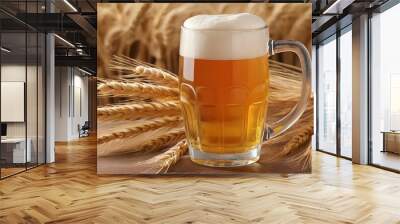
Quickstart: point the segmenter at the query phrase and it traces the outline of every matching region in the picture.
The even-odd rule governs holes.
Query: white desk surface
[[[2,137],[1,142],[2,143],[15,143],[13,144],[23,142],[25,141],[25,138],[5,138],[3,139]],[[29,142],[29,137],[28,140]]]
[[[1,139],[1,144],[15,144],[15,146],[13,149],[13,155],[12,153],[13,159],[13,163],[21,163],[30,162],[31,160],[31,145],[32,143],[30,138],[24,139],[26,138],[17,138],[7,137],[3,139]],[[25,140],[27,140],[27,144],[25,144]],[[28,147],[23,147],[26,145]]]

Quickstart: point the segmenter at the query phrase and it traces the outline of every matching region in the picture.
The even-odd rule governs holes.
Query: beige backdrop
[[[98,4],[98,77],[110,77],[112,75],[107,67],[113,54],[124,55],[137,59],[158,65],[171,71],[177,74],[178,68],[178,57],[179,47],[180,27],[184,20],[194,15],[207,13],[212,14],[249,12],[264,18],[270,28],[270,35],[271,39],[279,39],[298,40],[305,44],[311,50],[311,4],[299,3],[301,4],[287,3],[208,3],[153,3],[111,4]],[[285,54],[280,54],[277,59],[283,62],[291,64],[297,64],[297,58],[294,54],[289,53]]]

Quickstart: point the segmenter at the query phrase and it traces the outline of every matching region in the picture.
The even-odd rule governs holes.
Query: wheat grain
[[[125,56],[124,55],[120,56],[114,55],[112,60],[111,65],[114,64],[120,66],[124,66],[124,69],[126,69],[134,71],[137,66],[142,66],[148,68],[155,68],[160,71],[162,71],[165,76],[171,76],[167,78],[172,80],[176,79],[176,75],[170,72],[169,70],[163,69],[154,65],[155,64],[148,63],[144,61],[137,60],[133,58]]]
[[[124,119],[127,120],[132,119],[143,116],[155,115],[159,116],[168,115],[179,115],[180,111],[179,101],[168,101],[166,102],[140,102],[132,104],[128,104],[109,106],[99,107],[97,110],[97,115],[98,119],[103,121],[112,120],[120,120]]]
[[[136,127],[128,128],[124,129],[124,130],[105,135],[98,138],[98,144],[103,144],[110,141],[117,139],[122,140],[120,139],[131,137],[133,137],[144,132],[146,132],[150,130],[154,130],[164,126],[171,126],[176,125],[182,122],[182,117],[180,116],[175,116],[173,117],[169,117],[159,118],[152,120],[149,122]]]
[[[159,68],[153,67],[151,65],[126,57],[122,57],[114,56],[114,57],[110,65],[110,69],[115,71],[122,72],[123,79],[142,78],[148,79],[150,81],[164,85],[170,87],[177,87],[178,83],[178,79],[177,76],[170,72]]]
[[[159,173],[163,171],[163,173],[166,173],[170,167],[176,163],[187,151],[188,150],[188,146],[186,140],[182,140],[182,141],[178,143],[167,151],[160,155],[155,157],[155,160],[160,162],[160,170],[156,173]]]
[[[180,129],[178,130],[172,131],[158,137],[154,139],[149,140],[140,145],[135,148],[135,151],[143,153],[144,152],[149,152],[158,150],[163,149],[176,144],[176,143],[184,138],[185,138],[185,133],[184,129]]]
[[[102,94],[106,95],[117,96],[133,96],[138,95],[144,97],[160,99],[161,98],[173,98],[178,99],[178,88],[172,88],[144,83],[130,83],[118,81],[110,80],[112,81],[107,81],[99,83],[97,88],[98,90],[98,94],[102,95]]]
[[[177,163],[182,156],[187,152],[188,148],[188,146],[186,140],[182,140],[172,147],[163,153],[144,161],[137,164],[137,167],[141,169],[140,173],[143,174],[153,174],[166,173],[171,166]]]
[[[142,74],[153,81],[161,83],[170,87],[177,87],[178,85],[178,78],[160,69],[147,67],[143,66],[137,66],[135,70],[138,74]]]

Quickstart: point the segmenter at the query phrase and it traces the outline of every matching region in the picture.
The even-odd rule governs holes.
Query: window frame
[[[318,41],[315,48],[316,50],[315,58],[316,62],[316,75],[315,86],[316,92],[315,96],[316,100],[316,106],[315,110],[316,116],[316,136],[315,141],[316,147],[316,151],[322,152],[328,154],[349,160],[353,158],[342,155],[341,144],[341,130],[340,107],[341,100],[340,93],[341,70],[340,63],[340,37],[346,33],[352,31],[352,23],[350,23],[338,30],[336,32],[322,40]],[[319,142],[319,123],[320,121],[318,113],[319,109],[319,97],[320,97],[318,93],[319,89],[319,76],[320,78],[319,69],[319,48],[322,43],[326,43],[331,41],[336,41],[336,58],[335,62],[336,66],[336,149],[335,153],[330,152],[321,148]]]

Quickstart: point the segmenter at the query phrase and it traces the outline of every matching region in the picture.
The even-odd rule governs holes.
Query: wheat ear
[[[127,128],[121,131],[116,132],[106,135],[102,136],[97,139],[98,144],[102,144],[113,140],[126,138],[131,137],[133,137],[137,135],[148,131],[157,129],[164,126],[172,126],[178,124],[182,121],[182,117],[178,116],[173,116],[175,117],[169,117],[159,118],[152,120],[149,122],[139,126],[131,128]]]
[[[179,141],[185,138],[185,133],[184,129],[180,129],[178,130],[172,131],[158,137],[154,139],[149,140],[140,145],[136,147],[135,151],[140,152],[149,152],[164,149],[171,146],[176,144]]]
[[[146,174],[153,174],[166,173],[171,166],[177,163],[178,160],[187,152],[188,148],[188,146],[186,140],[182,140],[165,152],[145,161],[141,162],[136,165],[141,168],[143,170],[139,173]]]
[[[165,97],[169,97],[178,98],[178,88],[172,88],[144,83],[130,83],[117,81],[111,80],[113,81],[104,81],[99,84],[97,88],[98,94],[118,96],[133,96],[138,95],[143,97],[154,98],[159,99]]]
[[[141,116],[154,115],[160,116],[165,115],[172,115],[172,114],[176,115],[180,113],[180,107],[178,101],[168,101],[166,102],[140,102],[132,104],[119,105],[99,107],[97,110],[97,116],[99,120],[118,120],[125,119],[130,120],[128,119],[136,118]]]
[[[285,145],[283,149],[279,154],[281,156],[290,154],[293,150],[298,148],[304,144],[308,142],[311,137],[313,133],[313,129],[312,125],[303,128],[302,132],[297,135],[293,138]]]
[[[121,55],[122,56],[115,55],[113,56],[114,60],[114,61],[118,61],[118,62],[126,64],[124,65],[134,66],[138,66],[140,65],[148,67],[157,68],[165,72],[174,76],[176,75],[165,69],[158,67],[153,64],[149,63],[139,60],[127,56]]]
[[[166,86],[172,87],[176,87],[178,84],[178,78],[173,74],[165,70],[160,69],[130,58],[114,56],[113,60],[111,62],[110,69],[121,72],[123,72],[125,78],[138,77],[144,77],[154,82],[162,84]]]

